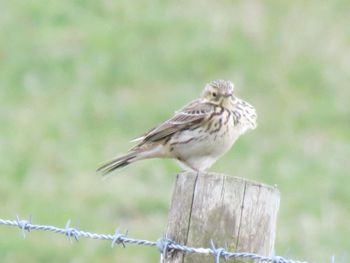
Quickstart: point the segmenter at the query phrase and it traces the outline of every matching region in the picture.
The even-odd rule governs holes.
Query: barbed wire
[[[308,263],[305,261],[292,260],[277,256],[269,257],[251,253],[231,252],[227,251],[227,245],[225,249],[221,247],[217,248],[212,240],[210,242],[210,248],[197,248],[179,244],[165,237],[161,238],[156,241],[150,241],[141,239],[137,239],[128,237],[128,230],[123,234],[117,229],[114,234],[99,234],[81,230],[71,227],[71,220],[67,221],[64,228],[47,225],[32,224],[32,219],[26,220],[21,219],[17,216],[16,220],[5,220],[0,218],[0,225],[12,226],[20,228],[23,239],[26,237],[26,231],[29,232],[33,230],[40,231],[45,231],[65,235],[72,244],[73,239],[77,240],[81,237],[100,240],[107,240],[111,242],[112,249],[116,245],[120,245],[125,248],[127,244],[132,244],[157,248],[161,254],[162,258],[166,258],[169,251],[179,251],[183,253],[194,254],[202,254],[214,256],[214,263],[220,263],[220,259],[250,259],[257,262],[286,263]]]

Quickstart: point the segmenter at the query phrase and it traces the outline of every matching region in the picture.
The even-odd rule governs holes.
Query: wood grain
[[[226,175],[211,173],[182,173],[177,175],[169,216],[167,231],[167,237],[178,243],[196,247],[209,247],[209,243],[212,239],[217,247],[224,247],[226,243],[230,251],[245,252],[252,252],[267,256],[273,254],[277,214],[279,206],[279,192],[276,188],[241,178]],[[170,263],[198,263],[213,262],[213,257],[202,255],[186,254],[175,252],[169,254],[167,258],[160,261]]]

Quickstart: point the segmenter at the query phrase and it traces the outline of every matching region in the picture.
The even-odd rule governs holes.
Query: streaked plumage
[[[198,171],[203,171],[210,167],[219,157],[229,150],[237,138],[248,130],[256,128],[256,112],[253,106],[238,98],[233,93],[233,85],[230,81],[220,80],[215,80],[206,85],[200,98],[191,102],[175,113],[173,117],[157,126],[133,141],[139,142],[136,146],[130,149],[126,155],[114,159],[97,169],[105,174],[139,160],[151,158],[175,158],[187,169]]]

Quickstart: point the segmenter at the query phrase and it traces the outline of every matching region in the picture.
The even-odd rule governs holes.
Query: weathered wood
[[[209,173],[182,173],[177,175],[169,217],[167,232],[167,236],[178,243],[196,247],[208,247],[211,239],[217,247],[224,247],[226,242],[230,251],[257,253],[263,255],[273,255],[276,221],[279,204],[279,192],[276,188],[233,176]],[[180,253],[174,252],[161,261],[169,263],[199,263],[213,262],[213,257]]]

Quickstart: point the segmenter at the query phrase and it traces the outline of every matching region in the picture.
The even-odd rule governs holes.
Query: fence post
[[[273,255],[277,213],[279,206],[279,192],[276,188],[233,176],[211,173],[202,173],[198,174],[186,172],[177,175],[169,215],[167,231],[167,237],[172,240],[181,244],[197,247],[208,247],[211,239],[217,248],[227,246],[227,250],[238,252],[250,252],[268,256]],[[187,262],[196,263],[213,263],[213,258],[204,255],[184,254],[176,251],[168,254],[166,259],[162,258],[160,262],[169,263],[183,263]]]

